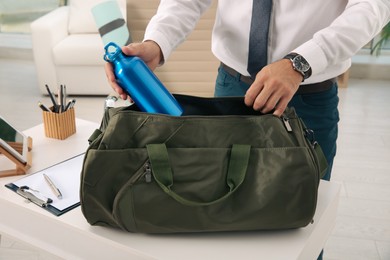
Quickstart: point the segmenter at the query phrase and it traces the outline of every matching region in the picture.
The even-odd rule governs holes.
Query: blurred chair
[[[106,1],[98,0],[70,0],[69,5],[60,7],[34,21],[31,25],[31,30],[33,50],[33,54],[38,78],[38,82],[40,90],[43,94],[47,94],[45,84],[49,85],[53,90],[62,84],[67,86],[67,94],[72,95],[108,95],[112,90],[107,81],[104,70],[104,62],[103,58],[104,50],[104,45],[93,16],[91,10],[94,6]],[[117,0],[119,6],[124,19],[126,19],[126,0]]]

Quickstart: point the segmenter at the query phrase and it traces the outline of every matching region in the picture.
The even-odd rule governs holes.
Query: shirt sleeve
[[[327,27],[314,34],[313,38],[295,49],[294,52],[301,54],[308,61],[312,68],[313,75],[319,74],[327,68],[341,61],[345,61],[351,57],[380,32],[383,27],[390,21],[390,0],[349,0],[345,9],[335,21]]]
[[[168,59],[171,53],[179,44],[183,42],[190,33],[195,27],[201,16],[211,4],[212,0],[161,0],[157,12],[150,21],[145,31],[144,40],[153,40],[160,46],[163,56],[165,62]]]

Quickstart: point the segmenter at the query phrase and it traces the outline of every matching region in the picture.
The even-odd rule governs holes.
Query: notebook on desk
[[[47,210],[53,214],[59,216],[80,205],[79,191],[80,185],[80,175],[82,168],[84,156],[84,153],[74,157],[38,172],[22,178],[12,183],[6,184],[5,186],[31,202]],[[57,188],[60,192],[60,196],[54,192],[53,188]],[[49,182],[45,178],[45,174],[49,178]]]

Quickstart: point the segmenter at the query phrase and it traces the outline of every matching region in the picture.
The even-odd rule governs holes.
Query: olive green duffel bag
[[[245,106],[242,98],[229,97],[223,98],[204,98],[181,95],[174,95],[184,109],[184,116],[178,117],[140,112],[135,105],[122,108],[109,108],[103,119],[101,127],[92,136],[91,144],[86,153],[81,176],[81,205],[84,216],[91,225],[111,226],[132,232],[159,233],[286,229],[304,227],[312,221],[316,206],[319,181],[327,166],[326,161],[318,144],[314,141],[312,132],[305,127],[292,108],[288,108],[281,118],[269,114],[263,115]]]

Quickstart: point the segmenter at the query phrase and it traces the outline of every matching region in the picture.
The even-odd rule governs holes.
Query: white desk
[[[313,224],[301,229],[275,232],[248,232],[168,235],[157,235],[135,234],[109,228],[90,226],[84,218],[79,207],[59,217],[55,216],[31,203],[27,203],[15,193],[3,186],[22,177],[0,178],[0,232],[17,238],[66,259],[158,259],[165,260],[184,259],[189,260],[228,259],[263,259],[282,260],[295,259],[312,260],[317,258],[335,224],[340,186],[334,183],[321,181],[319,192],[317,209]],[[88,144],[87,140],[92,131],[99,125],[82,120],[76,119],[77,133],[63,141],[45,138],[42,124],[24,132],[33,138],[33,165],[29,173],[34,172],[71,157],[76,153],[84,152]]]

